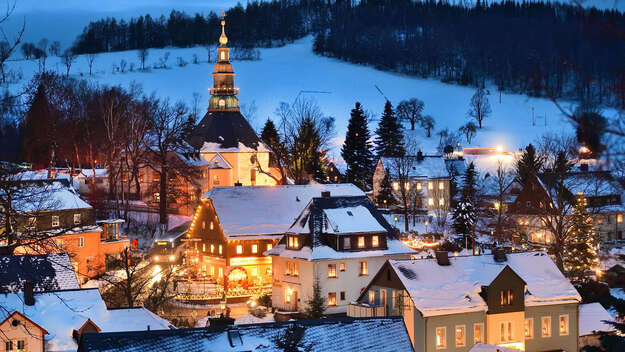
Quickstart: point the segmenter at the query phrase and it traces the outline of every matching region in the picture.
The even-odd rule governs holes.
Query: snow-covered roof
[[[488,306],[480,294],[482,286],[488,286],[507,265],[527,283],[527,291],[525,297],[525,306],[532,306],[580,302],[581,298],[577,291],[563,275],[548,255],[544,251],[533,252],[513,253],[507,254],[507,261],[497,262],[493,259],[493,255],[486,255],[459,257],[449,257],[451,265],[447,266],[440,266],[435,259],[403,260],[389,260],[390,263],[408,292],[416,307],[425,316],[433,316],[466,312],[487,311]]]
[[[45,336],[46,344],[45,351],[59,351],[76,350],[78,346],[72,335],[73,330],[78,330],[89,319],[99,327],[102,332],[138,331],[147,330],[148,324],[152,330],[170,329],[170,325],[167,321],[151,313],[144,308],[126,309],[118,309],[108,310],[97,289],[79,289],[39,293],[35,293],[35,304],[31,306],[25,305],[23,293],[0,294],[0,304],[3,308],[0,312],[0,321],[15,311],[18,311],[40,326],[47,330],[49,334]]]
[[[433,179],[440,178],[449,178],[450,176],[445,160],[442,156],[423,156],[422,160],[416,156],[412,156],[412,163],[408,177],[413,178],[429,178]],[[392,175],[395,167],[395,162],[396,158],[382,157],[380,160],[385,170],[391,170]]]
[[[0,255],[0,272],[3,273],[0,277],[0,292],[5,293],[15,293],[23,291],[24,283],[28,281],[32,282],[34,287],[35,292],[75,289],[81,288],[80,287],[68,255],[64,253],[60,254],[34,255]]]
[[[260,139],[243,115],[238,111],[209,111],[198,124],[187,142],[202,153],[233,152],[268,152],[269,150]]]
[[[617,181],[613,179],[609,173],[599,172],[583,172],[581,173],[572,173],[568,175],[564,183],[568,190],[573,194],[578,194],[581,192],[587,196],[601,196],[620,195],[623,193],[623,189]]]
[[[278,239],[285,233],[313,197],[321,197],[321,192],[328,191],[333,195],[350,196],[361,196],[365,194],[359,188],[351,184],[312,184],[308,185],[249,186],[242,187],[216,187],[205,193],[202,198],[210,199],[215,210],[224,234],[227,238],[252,235],[276,235]]]
[[[143,332],[84,334],[81,343],[81,351],[127,351],[132,352],[155,351],[193,351],[228,352],[233,351],[272,352],[280,350],[275,344],[275,338],[293,324],[292,322],[229,326],[220,328],[201,328]],[[402,317],[386,317],[384,318],[334,318],[319,320],[306,320],[294,322],[303,330],[302,345],[311,345],[311,352],[332,351],[339,352],[368,351],[385,352],[414,351]]]
[[[212,169],[231,169],[232,167],[222,156],[221,154],[217,153],[208,163],[209,168]]]
[[[518,352],[518,350],[516,349],[509,348],[496,345],[478,343],[473,346],[469,351],[470,352]]]
[[[14,197],[13,206],[17,211],[24,212],[56,211],[61,210],[88,209],[93,208],[88,203],[81,199],[77,192],[67,187],[60,182],[53,182],[32,183],[24,184],[23,188]]]
[[[600,303],[591,303],[587,304],[579,304],[579,335],[581,336],[594,334],[600,332],[608,332],[615,331],[614,327],[604,322],[605,321],[614,321],[615,319],[604,308]]]
[[[199,167],[208,166],[209,164],[206,160],[206,159],[199,155],[197,155],[177,152],[176,154],[180,159],[182,161],[187,165],[191,167]]]
[[[367,208],[361,205],[356,206],[328,209],[324,209],[324,213],[328,221],[329,226],[326,230],[326,232],[332,232],[338,234],[346,233],[369,232],[377,232],[386,231],[386,229],[378,222]]]

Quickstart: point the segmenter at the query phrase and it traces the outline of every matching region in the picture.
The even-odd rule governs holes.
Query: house
[[[606,323],[615,320],[606,309],[599,303],[595,302],[596,303],[580,304],[579,309],[579,347],[591,346],[600,347],[600,338],[602,333],[607,334],[611,334],[616,332],[615,327]]]
[[[302,346],[310,347],[310,352],[348,352],[365,351],[388,352],[413,352],[406,329],[400,316],[388,318],[367,318],[363,319],[347,318],[334,318],[319,320],[310,320],[294,322],[256,324],[189,329],[112,333],[84,334],[81,340],[78,351],[117,351],[128,350],[137,352],[162,350],[171,351],[239,351],[264,352],[282,350],[276,346],[276,338],[285,335],[287,330],[292,331]]]
[[[63,180],[43,180],[39,181],[24,182],[20,195],[13,201],[13,209],[17,212],[16,221],[16,226],[22,245],[15,249],[15,254],[35,254],[68,253],[72,264],[80,280],[84,280],[102,273],[106,270],[107,257],[118,256],[124,249],[129,247],[129,241],[120,237],[117,230],[116,235],[110,236],[97,224],[93,207],[87,203]]]
[[[328,191],[322,193],[320,197],[312,198],[293,224],[274,248],[266,252],[272,257],[273,286],[272,295],[272,306],[285,311],[304,311],[308,306],[307,301],[313,297],[313,287],[318,282],[321,292],[321,296],[326,300],[327,314],[345,313],[349,302],[355,300],[369,281],[369,275],[376,272],[389,259],[401,259],[408,258],[415,252],[406,246],[399,240],[397,231],[388,223],[367,196],[339,196]]]
[[[349,316],[371,316],[402,315],[416,351],[468,351],[476,344],[488,344],[528,351],[547,351],[554,350],[572,352],[578,351],[579,321],[578,313],[581,297],[545,252],[520,252],[507,254],[499,249],[491,255],[449,257],[447,252],[436,252],[436,259],[402,260],[389,260],[375,275],[358,299],[348,310]]]
[[[297,217],[313,197],[321,195],[326,190],[338,195],[365,195],[362,191],[352,184],[333,184],[323,185],[252,186],[215,187],[205,194],[197,209],[187,234],[186,242],[186,262],[192,266],[192,271],[198,275],[223,284],[225,276],[230,291],[249,291],[245,288],[255,287],[270,290],[272,279],[272,258],[263,253],[273,247],[289,228]]]
[[[578,195],[583,195],[587,202],[587,211],[591,216],[595,230],[603,243],[613,243],[624,240],[623,232],[625,228],[623,221],[623,214],[625,214],[625,207],[622,202],[621,195],[624,190],[609,172],[601,171],[571,172],[566,175],[563,183],[561,196],[563,200],[562,204],[572,207]],[[557,196],[555,189],[557,182],[546,174],[541,174],[529,178],[523,186],[515,200],[509,205],[507,213],[517,225],[517,231],[532,242],[547,244],[553,241],[553,234],[543,225],[542,218],[549,215],[550,210],[557,214],[558,201],[551,198]]]
[[[157,330],[165,330],[173,328],[170,323],[150,312],[144,308],[108,309],[101,297],[98,289],[77,289],[34,292],[32,284],[28,283],[22,293],[0,293],[0,322],[0,340],[4,346],[12,346],[6,351],[75,351],[78,347],[78,342],[82,333]]]
[[[419,208],[423,208],[432,211],[440,209],[449,209],[450,201],[450,184],[451,176],[444,158],[438,155],[433,156],[424,155],[420,152],[415,156],[409,156],[402,158],[389,158],[383,157],[379,158],[374,171],[373,178],[373,199],[377,199],[381,189],[381,184],[385,176],[389,176],[396,199],[401,200],[399,173],[404,182],[407,182],[406,188],[418,191],[421,195],[418,200],[420,204],[415,205]]]
[[[58,254],[36,255],[22,255],[18,256],[8,255],[0,255],[0,272],[3,273],[0,277],[0,293],[14,293],[23,292],[25,283],[28,281],[32,285],[34,292],[40,292],[60,290],[79,289],[80,287],[75,273],[69,257],[66,253],[60,253]]]

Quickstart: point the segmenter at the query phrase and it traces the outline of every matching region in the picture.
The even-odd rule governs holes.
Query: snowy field
[[[454,131],[467,122],[467,110],[474,88],[448,84],[435,80],[414,78],[318,56],[312,53],[312,36],[281,48],[261,49],[261,61],[237,61],[233,63],[236,74],[235,83],[240,89],[239,99],[242,105],[253,103],[257,108],[256,115],[251,122],[256,129],[260,128],[267,117],[273,118],[275,110],[281,102],[291,103],[299,96],[314,98],[325,113],[336,118],[335,146],[340,146],[344,138],[350,111],[355,101],[359,101],[377,118],[382,111],[385,99],[375,88],[376,84],[394,104],[406,98],[417,97],[425,102],[424,114],[432,115],[436,121],[436,130],[447,128]],[[183,100],[190,106],[194,92],[200,94],[201,109],[207,108],[208,100],[208,88],[212,86],[212,74],[213,64],[206,63],[206,52],[203,47],[190,48],[171,48],[150,50],[148,60],[149,67],[158,62],[165,52],[170,52],[169,69],[152,69],[148,72],[114,72],[122,59],[138,68],[139,62],[136,51],[131,51],[99,54],[95,62],[93,77],[89,77],[86,57],[78,57],[71,70],[71,76],[86,78],[103,84],[128,86],[134,82],[139,83],[147,94],[154,92],[159,96],[177,100]],[[491,88],[490,100],[493,112],[472,142],[472,146],[494,147],[499,146],[511,151],[520,148],[547,132],[572,132],[572,127],[552,102],[546,99],[538,99],[516,94],[503,94],[500,103],[498,92]],[[20,92],[30,77],[39,70],[37,60],[26,61],[10,61],[9,68],[23,72],[23,81],[11,85],[11,91]],[[432,152],[438,144],[438,138],[435,134],[429,139],[420,131],[416,136],[424,152]],[[65,69],[59,58],[50,57],[46,66],[64,74]],[[176,66],[177,56],[190,63],[184,67]],[[339,158],[341,148],[334,148],[330,155]],[[204,61],[197,65],[192,63],[194,54]],[[377,126],[377,120],[370,125],[372,132]],[[532,110],[536,123],[532,126]],[[305,93],[313,90],[322,93]],[[572,105],[564,102],[565,107]]]

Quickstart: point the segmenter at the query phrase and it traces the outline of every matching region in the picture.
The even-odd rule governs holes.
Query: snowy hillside
[[[467,122],[468,102],[476,89],[441,83],[435,80],[417,79],[402,75],[390,73],[314,55],[312,51],[312,38],[308,37],[282,48],[261,49],[261,61],[238,61],[233,63],[236,74],[235,83],[240,89],[239,97],[242,104],[250,104],[254,102],[257,108],[256,118],[251,122],[255,128],[260,128],[267,117],[274,117],[273,113],[280,102],[292,103],[301,91],[318,91],[327,93],[300,93],[316,99],[324,112],[336,118],[336,145],[341,145],[345,134],[350,111],[355,101],[360,101],[366,109],[379,116],[385,100],[375,87],[376,84],[395,105],[404,98],[417,97],[425,102],[425,113],[433,116],[436,121],[436,130],[447,128],[454,131]],[[206,50],[202,48],[169,48],[150,50],[148,60],[150,66],[159,61],[165,52],[170,52],[169,69],[152,69],[148,72],[112,72],[122,59],[138,68],[139,62],[136,51],[99,54],[94,65],[94,77],[89,77],[86,57],[78,57],[71,70],[71,76],[87,78],[104,84],[128,86],[133,82],[141,84],[145,92],[177,100],[181,99],[191,106],[193,92],[201,94],[201,110],[208,105],[208,89],[212,84],[212,74],[213,64],[206,63]],[[572,128],[553,103],[546,99],[539,99],[513,94],[503,94],[499,104],[499,93],[491,89],[490,101],[493,112],[475,138],[472,145],[488,147],[501,146],[507,150],[515,150],[547,132],[572,132]],[[25,79],[11,86],[12,91],[19,91],[38,69],[38,62],[34,61],[14,61],[9,63],[10,68],[22,71]],[[438,136],[426,138],[420,130],[417,134],[423,151],[430,152],[438,146]],[[59,58],[51,57],[46,66],[64,74],[65,69]],[[177,57],[181,57],[190,64],[182,68],[176,65]],[[199,64],[192,63],[194,53],[203,61]],[[340,151],[336,147],[332,155],[338,158]],[[377,120],[369,126],[375,131]],[[532,126],[532,108],[536,119]]]

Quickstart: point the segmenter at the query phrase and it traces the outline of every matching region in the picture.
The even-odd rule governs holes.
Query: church
[[[261,140],[240,111],[239,101],[237,97],[238,89],[234,85],[234,78],[235,74],[230,59],[230,50],[227,46],[228,40],[225,31],[225,18],[221,20],[222,32],[219,40],[218,59],[213,72],[213,88],[209,89],[210,96],[208,111],[204,117],[197,126],[194,134],[190,137],[189,142],[199,153],[202,159],[207,160],[207,171],[205,175],[207,189],[201,190],[204,192],[216,186],[229,186],[240,185],[244,186],[267,185],[274,185],[279,183],[279,171],[270,168],[269,161],[270,150]]]

